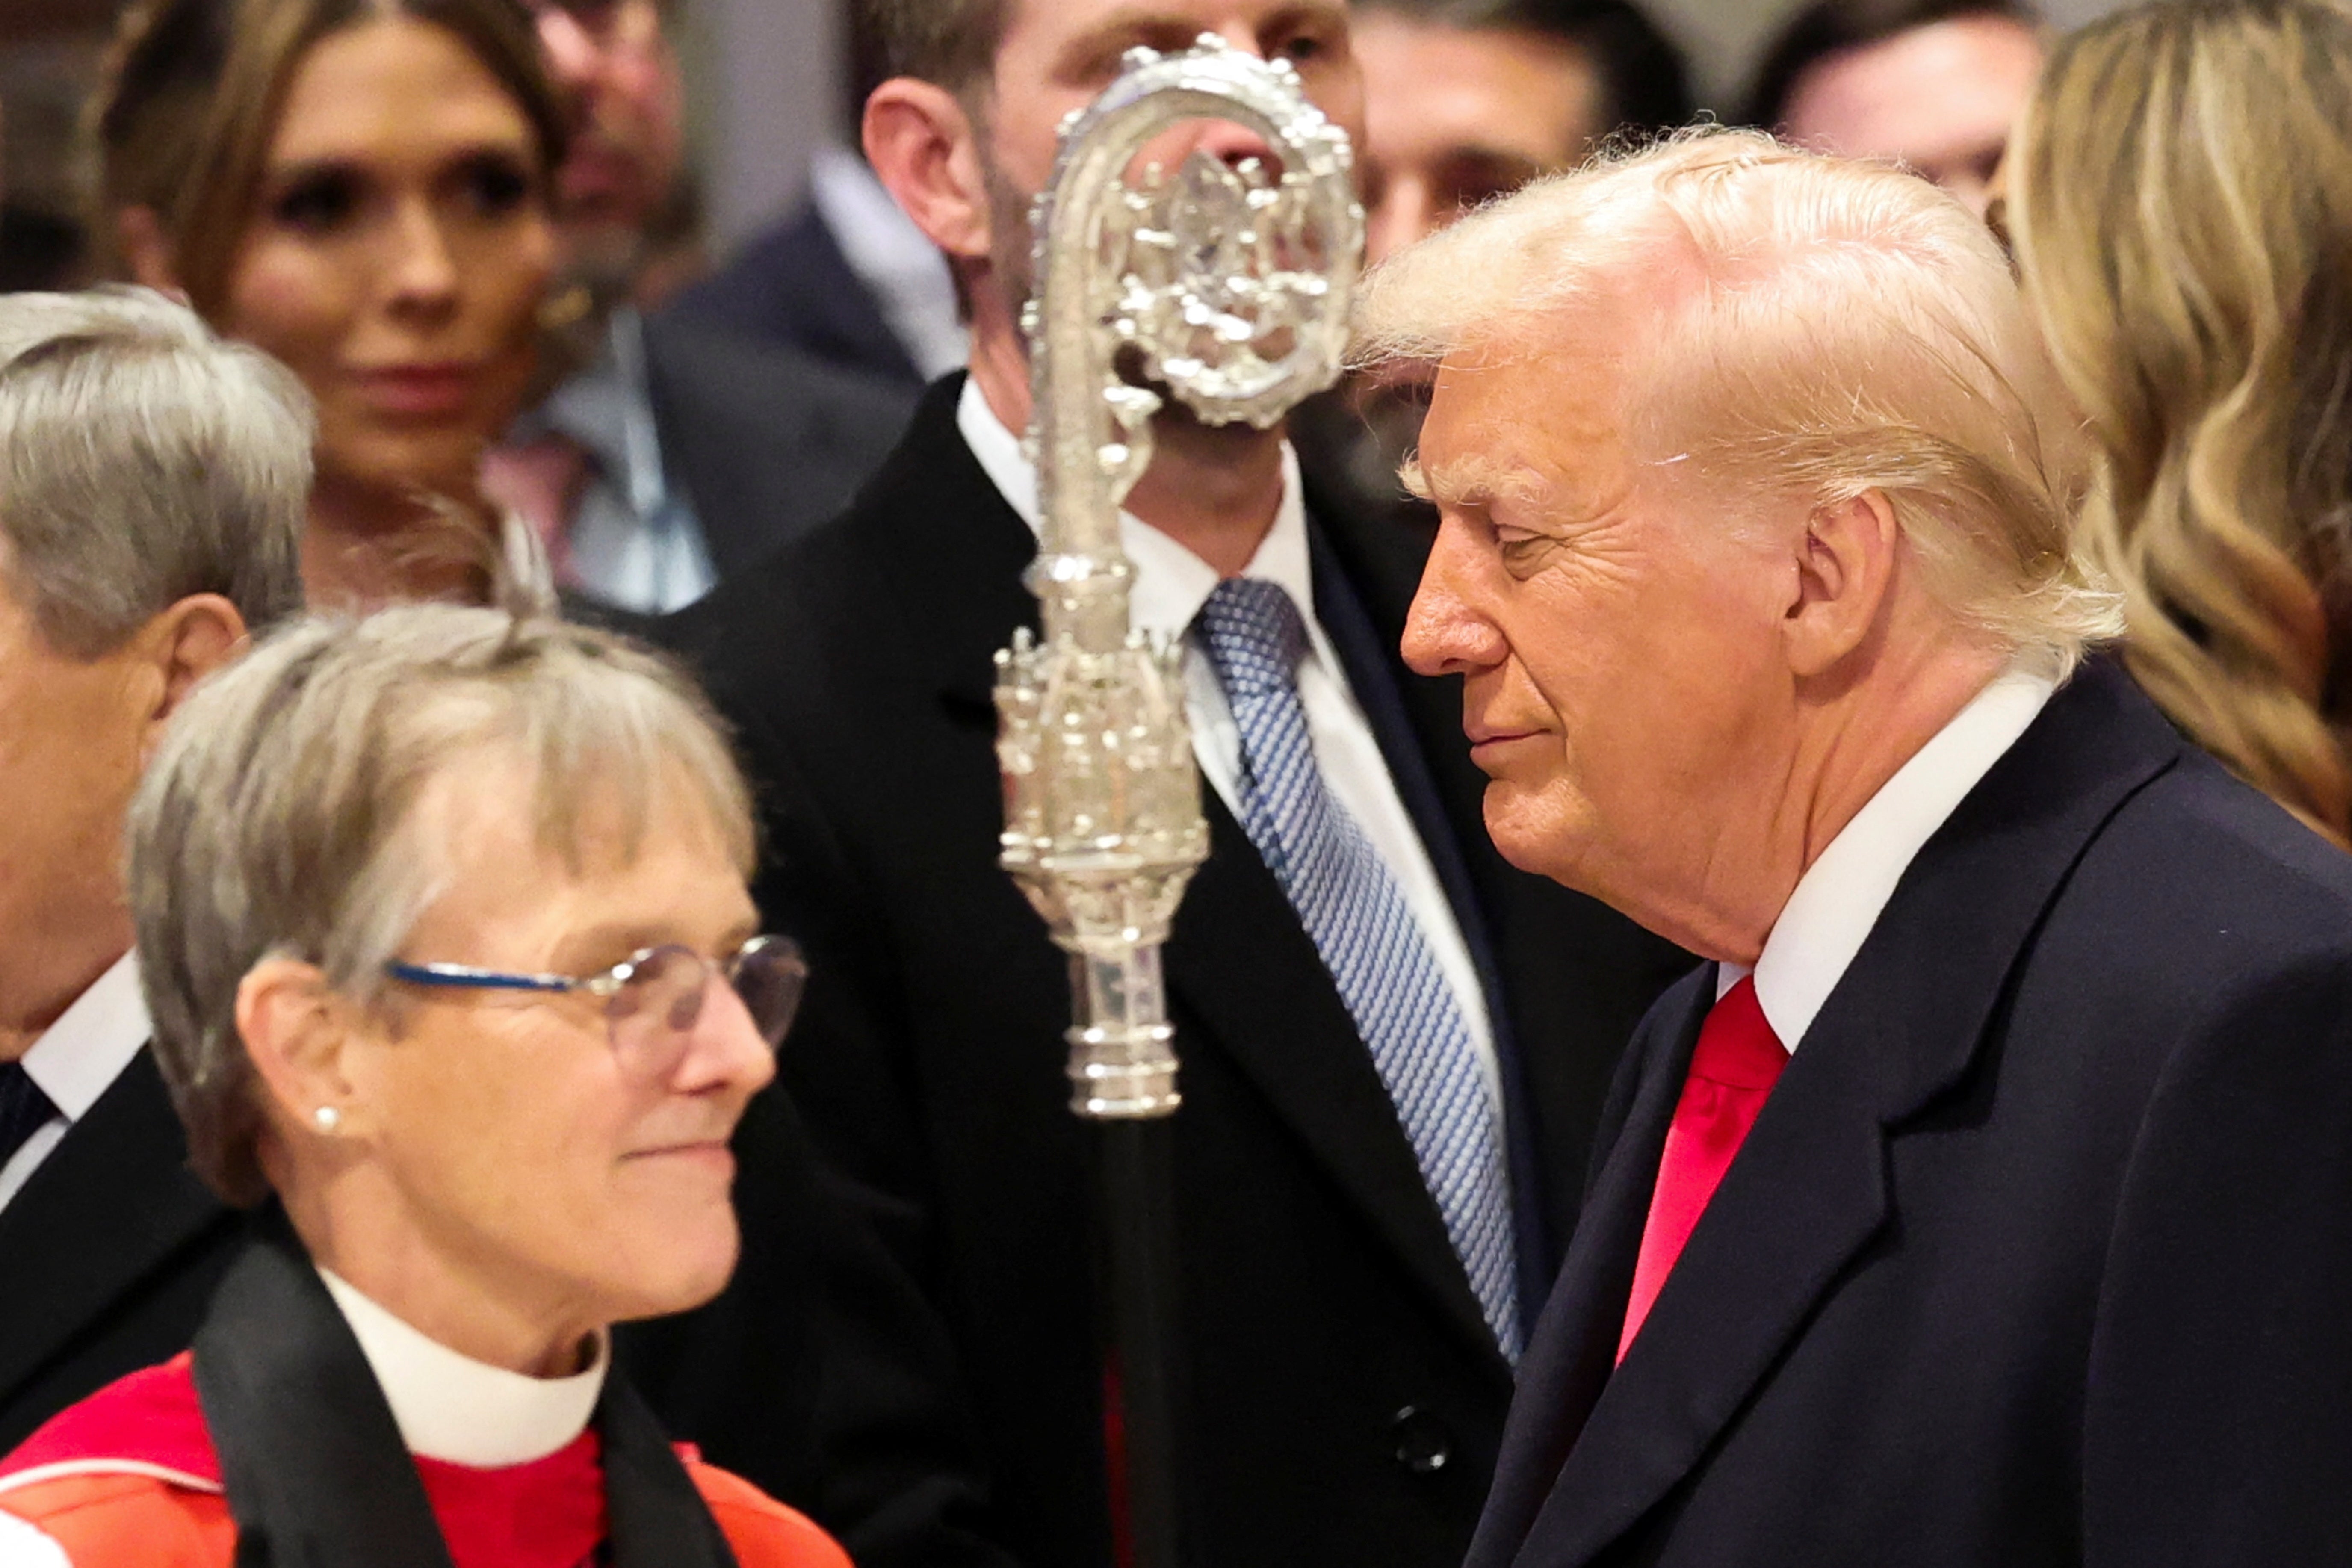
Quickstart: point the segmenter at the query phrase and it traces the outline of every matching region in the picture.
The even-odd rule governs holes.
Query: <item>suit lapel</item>
[[[1545,1220],[1543,1165],[1528,1116],[1528,1082],[1494,942],[1457,835],[1455,816],[1435,782],[1423,733],[1418,731],[1402,688],[1411,684],[1397,667],[1397,638],[1380,633],[1322,529],[1310,520],[1317,616],[1344,668],[1348,682],[1386,761],[1393,784],[1436,875],[1477,976],[1502,1088],[1503,1134],[1513,1201],[1514,1238],[1521,1299],[1531,1315],[1549,1286],[1553,1261]],[[1450,723],[1452,734],[1460,737],[1458,712]],[[1423,681],[1451,698],[1451,688]],[[1412,536],[1398,528],[1408,545]]]
[[[1514,1400],[1496,1478],[1469,1554],[1468,1568],[1504,1568],[1552,1494],[1559,1476],[1608,1384],[1661,1150],[1701,1024],[1713,1001],[1714,965],[1706,965],[1663,997],[1629,1047],[1627,1062],[1637,1078],[1609,1156],[1596,1174],[1559,1278],[1552,1287],[1519,1371],[1520,1384],[1543,1395]]]
[[[914,677],[934,689],[951,715],[995,733],[993,655],[1009,643],[1016,627],[1039,627],[1038,604],[1023,584],[1022,575],[1037,552],[1037,538],[996,488],[961,435],[956,415],[966,377],[960,374],[945,377],[927,391],[900,447],[886,464],[858,508],[860,513],[903,530],[903,538],[854,542],[859,552],[886,557],[900,590],[889,599],[904,615],[888,641],[918,660]]]
[[[0,1215],[0,1267],[11,1283],[0,1292],[0,1405],[5,1405],[80,1333],[190,1244],[215,1226],[239,1223],[186,1168],[184,1136],[149,1052],[143,1047]]]
[[[1424,1285],[1442,1311],[1475,1342],[1492,1346],[1492,1338],[1370,1055],[1288,900],[1214,791],[1203,791],[1213,847],[1180,910],[1166,957],[1171,991],[1181,1012],[1201,1024],[1191,1038],[1213,1040],[1250,1078]],[[1189,1032],[1179,1026],[1180,1056]]]
[[[1922,851],[1795,1055],[1692,1236],[1622,1367],[1608,1373],[1662,1146],[1701,1014],[1685,1019],[1646,1097],[1605,1165],[1559,1289],[1563,1298],[1543,1328],[1545,1363],[1573,1394],[1600,1369],[1601,1384],[1528,1536],[1522,1561],[1560,1568],[1590,1562],[1689,1475],[1889,1217],[1885,1143],[1969,1070],[2034,925],[2100,827],[2125,801],[2179,756],[2179,742],[2116,670],[2092,668],[2059,696]]]

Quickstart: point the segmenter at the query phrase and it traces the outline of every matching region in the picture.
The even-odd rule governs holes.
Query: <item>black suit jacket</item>
[[[821,363],[804,354],[729,332],[673,310],[647,320],[645,334],[648,386],[667,479],[692,501],[717,576],[724,582],[782,546],[836,515],[892,450],[914,406],[914,395],[902,387]]]
[[[48,1417],[118,1378],[187,1349],[216,1281],[245,1239],[244,1218],[217,1201],[187,1168],[184,1135],[151,1056],[144,1048],[44,1161],[0,1215],[0,1455],[11,1450]]]
[[[1923,850],[1786,1069],[1619,1370],[1610,1369],[1664,1136],[1714,985],[1710,968],[1666,996],[1645,1023],[1613,1092],[1591,1199],[1531,1353],[1471,1568],[1667,1564],[1710,1568],[1993,1568],[2352,1563],[2352,862],[2184,743],[2116,668],[2096,664],[2072,681]]]
[[[1036,610],[1019,579],[1035,539],[992,486],[954,426],[959,377],[932,390],[905,443],[852,512],[683,616],[677,637],[706,672],[764,790],[772,855],[761,901],[811,948],[814,971],[805,1019],[787,1046],[784,1074],[818,1135],[883,1202],[898,1250],[925,1284],[956,1345],[994,1482],[992,1531],[1034,1568],[1107,1563],[1087,1128],[1066,1109],[1066,963],[995,860],[1001,821],[991,658]],[[1309,940],[1234,821],[1209,793],[1212,850],[1181,912],[1165,959],[1186,1102],[1174,1121],[1182,1333],[1182,1458],[1192,1551],[1212,1564],[1450,1565],[1466,1543],[1499,1436],[1510,1384],[1374,1068]],[[1475,829],[1481,782],[1468,765],[1453,690],[1402,679],[1391,650],[1426,540],[1333,532],[1315,542],[1318,608],[1486,969],[1503,1050],[1533,1300],[1551,1237],[1565,1236],[1601,1089],[1634,1019],[1685,958],[1591,902],[1505,868]],[[715,1452],[758,1473],[758,1455]]]
[[[920,373],[888,325],[880,305],[846,259],[815,205],[803,203],[797,210],[750,239],[728,263],[680,293],[674,311],[760,342],[781,344],[833,366],[889,383],[913,396],[924,385]]]

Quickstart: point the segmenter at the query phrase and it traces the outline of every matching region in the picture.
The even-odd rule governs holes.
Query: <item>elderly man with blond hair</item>
[[[2184,742],[2095,646],[2117,629],[2116,600],[2069,552],[2067,428],[2000,252],[1958,203],[1905,174],[1723,133],[1690,136],[1537,185],[1403,255],[1376,279],[1364,312],[1368,358],[1436,363],[1435,395],[1413,474],[1444,517],[1404,641],[1416,668],[1459,675],[1490,830],[1508,858],[1598,897],[1712,961],[1653,1008],[1618,1074],[1597,1143],[1585,1210],[1528,1353],[1472,1567],[2233,1564],[2352,1563],[2352,862]]]
[[[259,353],[217,340],[184,308],[146,291],[0,297],[0,1454],[45,1420],[115,1377],[183,1349],[242,1234],[235,1218],[187,1169],[187,1148],[152,1056],[121,866],[124,819],[146,757],[195,683],[240,651],[249,629],[300,608],[299,539],[311,478],[312,410],[299,383]]]

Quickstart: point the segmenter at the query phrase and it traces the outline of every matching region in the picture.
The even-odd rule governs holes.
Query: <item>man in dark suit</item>
[[[1584,1211],[1529,1352],[1472,1568],[2242,1564],[2352,1562],[2352,862],[2184,743],[2119,670],[2084,650],[2120,629],[2119,599],[2068,552],[2063,413],[2002,254],[1960,205],[1912,177],[1729,132],[1648,150],[1512,198],[1399,258],[1362,314],[1373,344],[1439,363],[1418,462],[1444,519],[1404,642],[1416,668],[1460,674],[1491,827],[1510,859],[1590,891],[1716,961],[1668,994],[1646,1019],[1610,1094]]]
[[[1355,530],[1300,490],[1280,434],[1165,420],[1125,521],[1138,622],[1190,640],[1189,699],[1213,840],[1165,952],[1185,1100],[1173,1125],[1182,1353],[1176,1367],[1185,1532],[1200,1562],[1439,1566],[1465,1549],[1497,1444],[1518,1343],[1568,1227],[1600,1091],[1634,1018],[1687,958],[1587,900],[1507,868],[1481,841],[1451,692],[1405,677],[1392,651],[1427,537]],[[1002,821],[991,657],[1037,614],[1020,575],[1035,553],[1025,355],[1016,326],[1029,242],[1022,212],[1051,166],[1057,120],[1108,83],[1126,47],[1220,33],[1241,49],[1293,60],[1325,110],[1352,125],[1358,97],[1343,5],[1278,0],[1021,0],[1009,7],[895,0],[874,12],[898,40],[902,74],[876,91],[866,120],[868,153],[902,203],[954,258],[974,306],[972,373],[933,387],[904,443],[853,510],[680,619],[677,637],[707,674],[765,789],[772,847],[761,902],[812,951],[812,996],[782,1072],[817,1135],[874,1194],[895,1244],[947,1323],[992,1473],[990,1536],[1033,1568],[1096,1568],[1111,1561],[1087,1128],[1067,1111],[1068,964],[995,860]],[[1347,844],[1315,839],[1274,800],[1266,748],[1285,719],[1309,731],[1313,794]],[[1265,841],[1341,865],[1346,908],[1316,903],[1269,868]],[[1414,1066],[1460,1091],[1448,1116],[1399,1084]],[[1226,127],[1200,132],[1212,152],[1241,157],[1250,144]],[[761,1475],[761,1454],[713,1447],[713,1458]],[[1470,1175],[1437,1184],[1425,1173],[1449,1157]]]
[[[911,390],[697,318],[659,310],[677,262],[667,229],[683,187],[684,105],[663,0],[535,0],[547,63],[575,109],[572,140],[555,180],[570,287],[563,298],[582,317],[560,332],[557,347],[578,366],[520,422],[485,468],[489,492],[530,521],[548,544],[561,584],[589,605],[644,615],[674,611],[840,510],[888,451],[914,403]]]
[[[0,300],[0,1452],[13,1447],[46,1418],[119,1376],[184,1349],[242,1228],[186,1168],[184,1140],[152,1058],[120,863],[121,826],[143,756],[184,694],[257,627],[299,606],[299,541],[310,482],[309,401],[283,371],[249,351],[216,343],[191,313],[157,297],[24,295]]]

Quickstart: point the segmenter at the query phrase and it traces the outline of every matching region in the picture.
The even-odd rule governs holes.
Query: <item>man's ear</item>
[[[358,1131],[363,1118],[345,1054],[352,1038],[351,1010],[315,965],[289,957],[274,956],[260,961],[239,983],[234,1011],[236,1027],[274,1113],[268,1120],[295,1142],[306,1137],[330,1138]]]
[[[149,755],[159,742],[165,724],[201,679],[234,658],[247,646],[247,630],[239,610],[225,596],[206,592],[177,600],[139,633],[139,652],[154,673],[153,700],[148,717],[144,745]]]
[[[1864,645],[1878,626],[1890,599],[1901,539],[1900,525],[1885,495],[1874,489],[1851,500],[1814,509],[1798,539],[1794,594],[1784,613],[1782,636],[1791,671],[1803,679],[1826,674]]]
[[[950,258],[982,260],[989,256],[992,237],[990,205],[979,138],[981,131],[955,94],[935,84],[910,78],[895,78],[878,86],[867,100],[863,119],[863,141],[866,156],[879,180],[917,226]]]
[[[185,292],[174,264],[172,247],[160,215],[152,207],[142,205],[123,207],[116,215],[117,239],[125,264],[138,284],[185,300]]]

